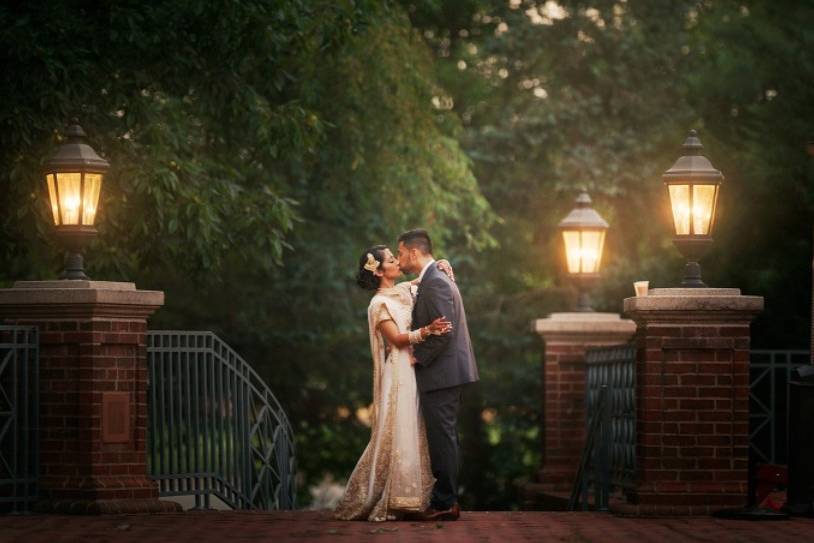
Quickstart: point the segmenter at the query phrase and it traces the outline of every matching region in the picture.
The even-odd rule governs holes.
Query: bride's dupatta
[[[380,521],[398,517],[399,512],[422,511],[428,506],[433,483],[423,419],[420,412],[414,371],[410,363],[410,350],[392,347],[388,353],[386,343],[377,326],[385,320],[393,320],[401,333],[409,330],[412,306],[409,283],[401,283],[392,288],[379,290],[368,306],[369,335],[373,362],[373,406],[371,416],[371,439],[349,479],[345,493],[335,511],[335,518],[350,520],[361,519]]]

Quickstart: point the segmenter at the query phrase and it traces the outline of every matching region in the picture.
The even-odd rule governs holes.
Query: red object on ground
[[[756,502],[759,506],[769,508],[775,510],[780,510],[785,504],[785,491],[778,491],[779,486],[784,489],[788,486],[788,470],[786,466],[769,464],[760,464],[755,471],[755,475],[757,481],[755,490],[756,494]]]

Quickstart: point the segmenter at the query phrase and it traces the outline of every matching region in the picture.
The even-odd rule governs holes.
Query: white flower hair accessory
[[[367,253],[367,261],[364,266],[364,269],[370,271],[371,273],[375,272],[378,268],[380,264],[374,257],[371,253]]]

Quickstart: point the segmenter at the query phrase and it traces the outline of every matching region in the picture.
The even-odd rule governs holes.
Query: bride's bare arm
[[[391,320],[387,320],[382,322],[378,325],[378,329],[382,334],[390,345],[394,346],[400,349],[410,345],[409,333],[400,333],[395,323]],[[419,329],[419,333],[422,340],[432,334],[440,335],[449,333],[451,330],[451,322],[444,317],[440,317],[428,325]]]

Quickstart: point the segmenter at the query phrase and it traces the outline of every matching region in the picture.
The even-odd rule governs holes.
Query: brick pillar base
[[[40,434],[40,502],[36,505],[39,511],[83,513],[113,513],[178,510],[178,504],[158,501],[158,485],[147,476],[146,450],[147,408],[146,319],[163,304],[164,292],[136,290],[134,284],[90,281],[17,282],[12,289],[0,289],[0,318],[7,323],[38,326],[40,333]]]
[[[545,352],[543,368],[543,444],[542,465],[538,473],[536,483],[531,483],[525,490],[527,507],[561,508],[563,496],[569,493],[573,485],[585,438],[585,350],[592,347],[623,344],[629,341],[636,329],[633,321],[621,319],[616,313],[554,313],[549,318],[536,320],[532,324],[534,330],[542,336],[545,344]]]
[[[658,515],[706,514],[724,508],[745,506],[747,500],[749,428],[749,373],[750,321],[763,309],[763,298],[754,296],[742,296],[738,289],[708,289],[653,289],[648,296],[629,298],[624,301],[625,312],[636,322],[637,368],[636,402],[637,414],[637,484],[628,504],[611,504],[612,510],[621,514]]]

